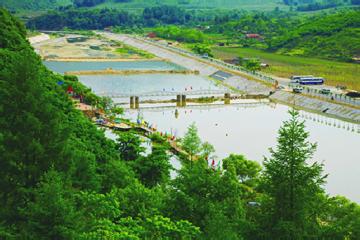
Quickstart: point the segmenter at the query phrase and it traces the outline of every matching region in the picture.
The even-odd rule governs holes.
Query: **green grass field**
[[[259,58],[263,62],[267,63],[271,66],[262,71],[281,77],[289,77],[293,75],[312,75],[324,77],[326,80],[326,84],[335,86],[338,85],[345,85],[349,89],[360,91],[360,64],[339,62],[313,58],[290,56],[281,55],[247,48],[225,47],[213,47],[212,49],[216,58],[225,59],[231,59],[239,56],[247,58]]]

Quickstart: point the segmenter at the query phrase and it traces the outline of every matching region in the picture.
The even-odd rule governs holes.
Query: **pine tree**
[[[304,122],[299,120],[299,113],[294,110],[289,111],[291,118],[283,124],[279,131],[278,144],[276,149],[270,149],[271,155],[271,159],[265,159],[264,165],[265,169],[264,177],[265,183],[265,190],[270,196],[271,206],[268,210],[270,213],[270,230],[272,239],[303,239],[306,235],[306,227],[310,222],[311,208],[316,202],[316,196],[323,191],[322,186],[325,178],[322,174],[322,165],[315,162],[310,165],[307,162],[313,155],[318,145],[308,142],[309,133],[305,131]]]
[[[194,156],[200,152],[201,150],[201,141],[198,135],[198,131],[196,126],[195,123],[192,123],[189,127],[187,132],[184,137],[182,141],[182,145],[184,150],[189,154],[190,160],[192,160]]]

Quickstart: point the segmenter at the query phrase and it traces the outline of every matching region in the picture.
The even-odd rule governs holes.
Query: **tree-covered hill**
[[[258,10],[273,10],[276,6],[283,7],[286,5],[276,0],[166,0],[162,1],[156,0],[114,0],[105,0],[105,3],[99,6],[107,6],[111,5],[116,6],[123,8],[138,8],[151,7],[158,6],[163,4],[170,5],[175,5],[181,7],[195,9],[207,9],[211,8],[228,9],[235,9]],[[115,5],[114,2],[118,2]]]
[[[53,9],[60,6],[64,6],[68,5],[72,3],[71,0],[0,0],[0,6],[7,8],[14,11],[19,10],[38,10]]]
[[[271,50],[275,50],[281,52],[292,55],[317,56],[331,59],[350,60],[355,57],[360,55],[360,11],[356,10],[351,11],[342,11],[334,14],[314,16],[303,23],[290,29],[288,32],[282,35],[272,37],[269,42]]]
[[[109,106],[109,99],[99,98],[79,82],[77,77],[57,75],[46,69],[25,38],[25,28],[5,10],[0,9],[0,215],[0,239],[22,239],[37,240],[68,239],[73,240],[122,239],[131,240],[150,239],[169,240],[242,239],[246,240],[261,239],[343,239],[360,240],[360,206],[340,196],[330,197],[324,192],[323,186],[326,176],[322,172],[322,165],[317,163],[308,164],[317,146],[308,141],[309,134],[296,111],[291,111],[289,120],[285,122],[279,131],[278,145],[270,151],[271,156],[264,161],[264,169],[256,162],[248,160],[242,155],[232,154],[223,160],[222,169],[209,165],[207,160],[213,155],[214,149],[208,142],[203,143],[197,134],[197,127],[193,124],[179,143],[188,154],[178,156],[182,164],[174,179],[170,178],[171,165],[168,142],[159,133],[148,136],[151,143],[149,153],[145,149],[138,132],[116,132],[118,139],[114,141],[106,138],[103,130],[99,129],[81,112],[76,109],[74,103],[76,99],[101,110],[110,118],[122,111]]]
[[[9,0],[0,0],[0,6],[4,6],[12,10],[21,9],[41,10],[44,9],[52,9],[56,7],[72,4],[78,7],[106,7],[124,9],[142,9],[147,7],[151,7],[163,5],[169,5],[178,6],[186,8],[205,9],[211,8],[232,9],[262,10],[272,10],[276,7],[286,7],[286,5],[276,0],[205,0],[166,0],[162,1],[156,0],[23,0],[19,1]]]

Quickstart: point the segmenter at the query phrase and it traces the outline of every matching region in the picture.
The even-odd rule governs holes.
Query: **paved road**
[[[152,42],[147,42],[143,39],[138,39],[133,36],[126,35],[122,34],[116,34],[105,32],[97,32],[107,38],[120,41],[132,46],[142,49],[151,53],[159,57],[170,61],[176,64],[186,68],[190,70],[198,70],[201,75],[207,77],[221,70],[224,70],[223,66],[219,66],[215,63],[207,62],[207,59],[202,59],[195,55],[187,52],[180,52],[183,50],[177,48],[171,49],[166,48],[166,46],[162,46]],[[268,94],[271,89],[267,87],[262,84],[255,81],[250,81],[240,76],[235,75],[230,78],[224,81],[224,83],[236,88],[240,91],[246,92],[250,94]]]
[[[208,76],[219,70],[216,68],[200,62],[196,60],[186,57],[170,51],[154,45],[136,39],[132,37],[127,35],[108,33],[99,33],[106,37],[113,40],[117,40],[122,42],[128,45],[142,49],[151,53],[159,57],[172,62],[176,64],[184,67],[190,70],[197,70],[201,73],[199,75]]]

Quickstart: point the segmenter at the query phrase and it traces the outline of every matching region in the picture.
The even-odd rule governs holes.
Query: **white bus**
[[[305,75],[303,76],[292,76],[290,79],[292,84],[293,83],[299,83],[300,79],[303,78],[312,78],[315,76],[309,75]]]
[[[300,84],[303,85],[320,85],[324,83],[324,78],[318,77],[309,77],[307,78],[301,78],[299,81]]]

